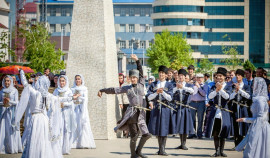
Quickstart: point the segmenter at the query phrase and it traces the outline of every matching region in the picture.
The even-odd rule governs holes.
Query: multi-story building
[[[120,65],[119,71],[124,73],[130,69],[135,68],[135,63],[129,58],[132,53],[136,54],[144,65],[147,65],[146,55],[145,54],[147,49],[152,41],[154,37],[154,33],[152,32],[153,20],[151,19],[151,15],[153,11],[152,6],[153,0],[113,0],[114,13],[115,25],[117,48],[118,48],[119,64]],[[59,43],[63,43],[62,47],[64,51],[68,52],[68,50],[64,50],[64,48],[68,48],[68,44],[72,22],[72,16],[73,2],[75,1],[69,0],[47,0],[47,21],[50,27],[50,31],[52,36],[52,39],[57,42],[57,47],[62,46]],[[37,17],[41,17],[40,16],[41,5],[39,4],[37,11]],[[145,69],[145,76],[147,73],[148,69]],[[61,35],[63,37],[61,42]]]
[[[151,18],[151,14],[153,13],[152,4],[153,0],[128,0],[130,1],[122,0],[114,0],[114,10],[115,26],[117,46],[123,53],[127,55],[127,60],[123,60],[128,63],[122,65],[127,65],[127,70],[131,69],[135,67],[132,60],[130,59],[130,55],[133,53],[137,55],[140,59],[143,65],[147,65],[146,55],[146,50],[150,45],[154,37],[154,33],[152,32],[153,22]],[[147,72],[146,68],[144,72]]]
[[[194,51],[193,56],[198,59],[202,58],[206,55],[208,55],[209,59],[216,64],[222,64],[221,60],[228,57],[222,53],[222,47],[223,45],[227,46],[236,45],[241,58],[244,60],[248,59],[257,65],[267,66],[263,63],[269,63],[269,51],[267,47],[269,39],[269,0],[199,0],[156,0],[153,4],[154,12],[152,16],[154,23],[153,32],[158,33],[165,29],[167,29],[172,32],[182,32],[187,38],[188,43],[190,43]]]
[[[9,30],[8,31],[9,21],[9,14],[10,10],[9,7],[9,3],[5,0],[0,0],[0,35],[3,32],[8,32]],[[8,53],[7,49],[0,49],[0,52],[4,52],[6,55],[4,58],[0,58],[0,62],[1,60],[2,62],[8,60]],[[8,43],[8,39],[5,41],[3,42]]]
[[[36,23],[37,17],[37,4],[36,6],[35,2],[28,2],[30,3],[26,3],[24,7],[26,11],[25,19],[33,24]]]
[[[257,66],[269,67],[270,42],[269,38],[270,34],[270,24],[269,20],[270,0],[191,0],[117,0],[113,0],[114,8],[116,39],[118,49],[118,53],[123,52],[126,56],[121,60],[123,73],[127,69],[135,68],[135,64],[130,60],[130,54],[136,53],[145,65],[147,65],[145,53],[151,42],[154,37],[154,33],[159,33],[166,29],[172,32],[182,32],[186,37],[188,42],[194,51],[193,56],[198,59],[203,58],[207,55],[209,59],[218,65],[223,64],[221,60],[228,57],[222,53],[222,45],[228,46],[237,45],[237,49],[240,55],[240,58],[244,60],[248,59]],[[72,16],[73,0],[47,0],[48,8],[47,17],[51,32],[57,43],[57,46],[61,46],[60,37],[62,33],[63,37],[62,46],[68,53],[68,48],[69,38],[72,21]],[[37,13],[40,18],[40,4]],[[226,39],[223,35],[227,35]]]

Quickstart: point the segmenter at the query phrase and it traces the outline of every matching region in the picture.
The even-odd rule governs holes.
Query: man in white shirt
[[[212,107],[210,115],[208,120],[208,124],[207,129],[205,135],[209,138],[213,136],[214,138],[215,150],[217,151],[211,156],[214,157],[219,157],[217,156],[227,157],[227,155],[223,152],[225,144],[225,138],[227,138],[230,136],[231,128],[231,121],[230,114],[228,111],[228,106],[227,104],[229,100],[232,89],[233,88],[225,83],[225,79],[227,71],[224,67],[219,67],[217,71],[216,78],[217,76],[217,83],[211,89],[208,98],[213,100],[214,101],[210,103],[211,108]]]
[[[172,101],[173,90],[173,86],[171,82],[166,81],[166,76],[168,72],[168,68],[165,66],[160,66],[159,69],[159,81],[156,81],[151,84],[149,88],[147,96],[149,101],[153,102],[152,109],[150,116],[150,118],[148,128],[150,133],[157,136],[159,145],[159,150],[157,154],[160,155],[166,156],[168,155],[165,151],[166,142],[168,133],[169,134],[173,134],[171,133],[170,132],[170,123],[171,109],[158,102],[159,101],[160,101],[168,105],[170,101]]]
[[[249,117],[248,114],[248,108],[242,105],[247,105],[247,101],[248,103],[250,99],[250,86],[249,86],[243,82],[243,78],[245,74],[245,71],[240,69],[237,69],[236,72],[237,84],[236,82],[233,86],[233,92],[230,96],[230,99],[232,103],[231,105],[232,105],[231,109],[232,109],[234,113],[232,114],[233,122],[233,129],[232,127],[235,143],[235,148],[243,139],[243,138],[247,133],[249,126],[249,124],[248,123],[240,122],[236,122],[236,120],[240,118]]]

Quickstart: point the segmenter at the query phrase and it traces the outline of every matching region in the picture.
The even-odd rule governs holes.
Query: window
[[[244,19],[207,19],[205,22],[205,27],[208,28],[244,28]]]
[[[114,16],[116,16],[118,14],[120,14],[120,8],[114,8]],[[118,16],[119,16],[120,15],[118,15]]]
[[[140,16],[145,16],[145,8],[141,8],[140,12]]]
[[[62,31],[64,36],[65,34],[66,28],[66,24],[61,24],[61,33]]]
[[[64,8],[62,8],[61,11],[61,16],[66,16],[67,14],[67,10]]]
[[[126,41],[120,41],[120,49],[125,49],[126,47]]]
[[[188,19],[188,26],[192,26],[193,24],[193,23],[192,19]]]
[[[204,19],[192,19],[176,18],[171,18],[167,19],[155,19],[153,20],[154,26],[158,26],[171,25],[181,25],[196,26],[204,26]]]
[[[205,6],[204,8],[204,12],[207,13],[209,14],[207,15],[244,15],[244,6]]]
[[[135,12],[134,8],[130,8],[129,16],[135,16]]]
[[[126,32],[126,25],[124,24],[120,24],[120,28],[119,32]]]
[[[187,32],[187,38],[191,38],[191,32]]]
[[[227,34],[228,36],[229,37],[230,37],[232,41],[239,41],[243,42],[244,40],[244,32],[205,32],[202,37],[204,41],[229,41],[229,39],[227,38],[223,38],[223,36]]]
[[[165,12],[202,12],[204,11],[204,7],[202,6],[186,5],[168,5],[164,6],[157,6],[153,7],[154,13]]]
[[[194,52],[198,52],[199,48],[198,50],[198,46],[194,45],[192,45],[191,48]]]
[[[129,24],[129,32],[135,32],[135,25],[133,24]]]
[[[200,7],[200,12],[204,12],[203,6]]]
[[[126,13],[124,8],[123,7],[120,11],[120,16],[126,16]]]
[[[70,15],[72,18],[73,9],[71,8],[69,9]]]
[[[149,12],[149,16],[151,16],[153,12],[153,8],[150,8]]]
[[[132,46],[132,41],[129,41],[129,47],[131,50]]]
[[[140,32],[146,32],[146,25],[144,24],[140,24]]]
[[[56,25],[54,24],[50,24],[50,31],[51,33],[56,32]]]
[[[140,41],[140,48],[145,49],[146,47],[146,42],[144,41]]]
[[[205,0],[205,2],[244,2],[244,0]]]
[[[148,30],[148,32],[152,32],[152,27],[154,26],[150,24]]]
[[[50,16],[56,16],[56,9],[55,8],[51,8],[50,11]]]

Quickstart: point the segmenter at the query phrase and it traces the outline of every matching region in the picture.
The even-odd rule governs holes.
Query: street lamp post
[[[144,67],[144,43],[142,43],[143,55],[143,62],[142,63]]]
[[[133,43],[135,40],[135,38],[133,38],[131,40],[131,44],[132,54],[133,56]]]
[[[63,37],[64,31],[63,33],[64,29],[62,25],[61,27],[61,51],[63,51]],[[62,57],[62,60],[64,60],[64,54]]]
[[[121,73],[122,73],[122,61],[124,54],[120,49],[117,53],[118,61],[118,72]]]

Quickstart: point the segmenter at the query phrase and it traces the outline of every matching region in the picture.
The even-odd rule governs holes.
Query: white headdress
[[[65,92],[69,89],[69,84],[68,77],[64,75],[60,75],[62,76],[59,76],[57,83],[58,85],[58,89],[57,87],[58,92],[62,92],[60,93]],[[60,78],[64,78],[66,82],[65,86],[63,87],[60,86]]]
[[[254,78],[253,91],[253,97],[262,96],[266,97],[268,101],[268,94],[267,87],[266,83],[264,79],[260,77],[256,77]]]
[[[8,75],[4,77],[2,81],[2,86],[4,87],[3,92],[5,93],[9,93],[15,89],[13,82],[13,78],[9,75]],[[7,78],[9,78],[11,82],[9,87],[6,87],[5,84],[5,78],[9,77]]]

